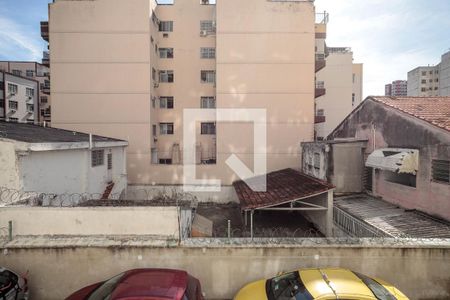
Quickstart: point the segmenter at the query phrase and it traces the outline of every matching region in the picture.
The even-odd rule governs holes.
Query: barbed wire
[[[264,238],[277,238],[281,237],[290,238],[301,238],[324,237],[317,229],[313,228],[308,228],[300,227],[296,228],[276,227],[256,227],[255,225],[253,232],[253,237]],[[247,238],[251,237],[251,230],[248,228],[230,228],[230,238]],[[221,238],[228,237],[228,226],[219,226],[214,228],[213,233],[213,238]]]
[[[175,188],[165,188],[161,189],[157,188],[133,189],[134,190],[118,193],[111,193],[106,197],[101,193],[64,193],[60,194],[54,193],[47,193],[35,191],[25,191],[4,187],[0,187],[0,206],[13,205],[33,206],[54,207],[97,206],[160,206],[197,207],[198,203],[197,197],[189,193],[183,192]]]

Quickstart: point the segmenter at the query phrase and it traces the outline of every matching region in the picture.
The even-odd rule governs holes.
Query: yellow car
[[[371,278],[366,276],[346,269],[336,268],[327,268],[323,269],[303,269],[288,273],[284,273],[279,276],[266,280],[262,280],[251,283],[242,288],[233,299],[235,300],[327,300],[331,299],[360,300],[409,300],[406,296],[396,288],[383,280]]]

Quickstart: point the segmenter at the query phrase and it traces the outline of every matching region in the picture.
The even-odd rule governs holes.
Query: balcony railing
[[[327,24],[329,21],[329,13],[328,13],[325,11],[321,13],[316,13],[315,16],[315,23],[318,24]]]
[[[317,98],[321,96],[325,95],[326,91],[324,81],[317,81],[315,87],[315,98]]]
[[[327,51],[330,53],[348,53],[352,52],[351,47],[327,47]]]
[[[42,64],[48,67],[50,66],[50,56],[48,51],[44,51],[43,53]]]
[[[316,54],[315,57],[315,71],[316,73],[322,69],[326,66],[325,54]]]
[[[40,22],[41,32],[41,36],[44,40],[48,42],[49,40],[49,25],[48,21],[42,21]]]

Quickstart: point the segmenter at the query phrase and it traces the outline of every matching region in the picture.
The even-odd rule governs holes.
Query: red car
[[[200,282],[185,271],[165,269],[133,269],[117,275],[106,281],[98,283],[85,287],[66,298],[66,300],[128,300],[204,300],[201,289]]]

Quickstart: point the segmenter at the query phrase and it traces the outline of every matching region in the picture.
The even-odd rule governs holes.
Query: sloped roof
[[[29,124],[0,121],[0,138],[4,138],[29,143],[66,143],[89,142],[89,134],[74,131],[52,128]],[[102,136],[93,135],[92,139],[95,142],[126,142],[121,140]]]
[[[383,104],[427,122],[437,127],[450,131],[450,97],[400,97],[378,96],[370,97],[370,99]]]
[[[267,192],[254,192],[243,180],[234,182],[233,185],[238,196],[241,205],[241,209],[246,210],[275,206],[310,197],[322,193],[324,193],[334,188],[334,186],[324,181],[311,177],[293,169],[286,169],[269,173],[266,176]]]

